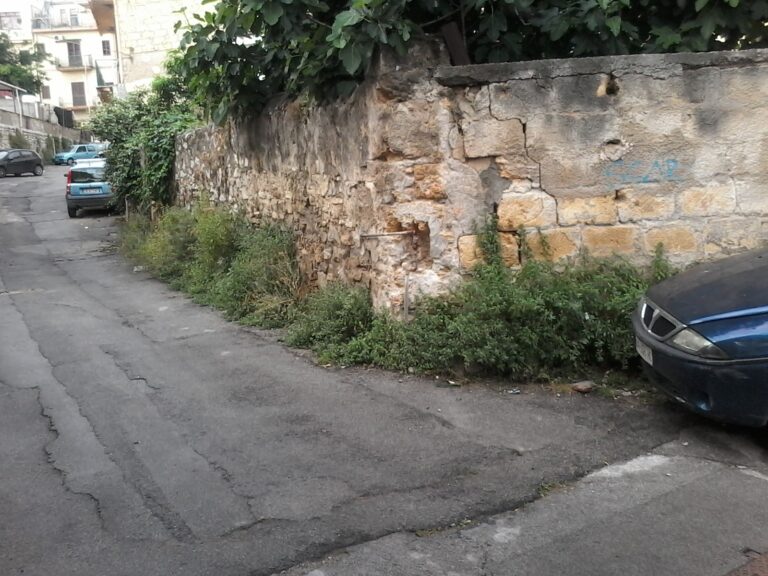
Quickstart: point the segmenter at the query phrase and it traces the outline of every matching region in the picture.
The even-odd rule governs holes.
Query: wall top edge
[[[539,78],[550,78],[596,74],[612,74],[618,77],[625,74],[642,74],[665,78],[679,75],[686,70],[713,67],[722,68],[751,67],[768,64],[768,49],[750,49],[748,50],[693,53],[647,54],[557,59],[459,66],[441,66],[437,68],[434,79],[444,86],[469,86]]]

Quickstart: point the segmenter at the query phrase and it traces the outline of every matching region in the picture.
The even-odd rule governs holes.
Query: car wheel
[[[70,166],[72,166],[74,163],[74,159],[70,158],[67,161],[67,165]]]
[[[6,169],[1,167],[0,168],[0,178],[5,177],[6,175]]]
[[[68,205],[67,210],[68,216],[71,218],[75,218],[77,214],[77,208],[75,207],[69,207]]]
[[[34,169],[34,175],[36,176],[40,176],[43,174],[44,170],[42,166],[43,165],[36,165]]]

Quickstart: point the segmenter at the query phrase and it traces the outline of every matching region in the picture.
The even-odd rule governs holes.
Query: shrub
[[[373,317],[373,310],[368,291],[362,288],[355,288],[336,283],[332,283],[309,295],[302,304],[301,310],[289,331],[287,341],[292,345],[310,348],[319,353],[321,358],[338,359],[343,353],[343,347],[356,337],[363,335],[370,330]]]
[[[192,248],[195,241],[195,215],[184,208],[172,208],[165,211],[151,228],[143,244],[137,250],[138,257],[154,274],[173,283],[178,287],[193,256]]]
[[[195,244],[191,247],[192,259],[187,268],[184,280],[185,289],[193,294],[204,295],[209,291],[212,284],[217,281],[220,276],[226,273],[238,247],[238,234],[245,223],[241,222],[239,218],[225,211],[208,207],[196,210],[194,214],[195,221],[194,228]]]
[[[141,217],[132,217],[123,228],[123,251],[175,286],[191,293],[199,300],[222,309],[229,318],[264,327],[289,326],[287,342],[313,349],[322,361],[378,365],[389,369],[446,372],[466,369],[490,375],[504,375],[519,379],[542,379],[583,374],[596,369],[626,369],[636,362],[630,318],[631,311],[650,283],[673,273],[659,246],[653,264],[644,270],[620,258],[596,259],[584,254],[566,266],[529,259],[519,270],[508,270],[501,261],[494,221],[490,221],[481,232],[481,247],[489,263],[478,266],[471,277],[447,295],[420,299],[409,322],[400,321],[385,313],[374,313],[367,290],[332,283],[303,298],[304,287],[296,258],[293,233],[274,225],[254,227],[241,218],[219,209],[207,207],[191,211],[180,208],[167,209],[154,225]]]
[[[15,129],[13,133],[9,135],[9,148],[29,149],[30,145],[28,140],[26,137],[19,129]]]
[[[211,289],[211,302],[225,311],[230,318],[239,319],[246,323],[267,327],[284,326],[302,289],[302,281],[296,258],[293,234],[274,225],[259,228],[251,228],[241,232],[236,252],[226,273]]]
[[[293,234],[276,226],[254,227],[242,218],[220,209],[208,207],[191,211],[181,208],[168,208],[153,225],[146,216],[134,215],[123,225],[121,239],[122,253],[147,267],[150,272],[167,281],[174,287],[192,294],[198,301],[221,308],[229,318],[264,327],[276,327],[284,325],[291,319],[296,302],[303,290],[303,284],[296,259]]]
[[[53,136],[49,135],[46,138],[44,147],[42,153],[43,160],[48,164],[52,164],[55,153],[55,141]]]
[[[331,342],[330,355],[321,342],[297,339],[292,342],[311,346],[339,362],[371,364],[399,370],[412,369],[443,372],[466,369],[490,375],[505,375],[520,379],[548,379],[562,375],[580,375],[594,368],[629,368],[636,362],[630,315],[639,298],[651,283],[672,272],[659,250],[653,266],[641,269],[620,258],[598,259],[583,255],[576,261],[565,266],[530,260],[517,271],[510,271],[497,262],[480,266],[469,280],[445,297],[423,299],[417,306],[410,322],[401,322],[386,314],[379,314],[370,323],[370,329],[359,334],[343,345],[336,341]],[[493,262],[494,246],[490,243],[483,248]],[[316,328],[311,325],[292,329],[310,331]],[[484,234],[483,243],[494,235]]]

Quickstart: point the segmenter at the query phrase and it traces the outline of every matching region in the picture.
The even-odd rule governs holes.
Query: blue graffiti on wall
[[[666,159],[625,161],[621,160],[614,161],[604,168],[603,175],[614,184],[635,184],[669,182],[676,182],[682,180],[680,173],[680,163],[675,159],[670,158]]]

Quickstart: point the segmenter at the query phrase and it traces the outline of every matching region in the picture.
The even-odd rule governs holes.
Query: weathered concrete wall
[[[79,130],[71,129],[23,115],[24,128],[20,128],[19,115],[0,109],[0,148],[10,148],[9,138],[19,129],[28,141],[30,148],[40,152],[45,148],[47,136],[68,139],[72,144],[81,141],[82,134]]]
[[[383,59],[376,75],[347,102],[333,106],[305,108],[296,103],[277,103],[256,122],[190,133],[179,139],[177,169],[180,200],[191,203],[200,192],[237,206],[255,219],[266,217],[288,223],[298,231],[303,269],[321,283],[331,277],[369,283],[378,305],[401,306],[407,284],[409,294],[438,292],[447,288],[477,261],[475,225],[496,211],[505,260],[511,266],[521,263],[521,230],[537,257],[568,258],[585,247],[598,256],[619,253],[646,260],[660,241],[676,263],[687,263],[755,246],[768,238],[768,161],[765,156],[768,131],[768,51],[599,58],[462,67],[438,66],[445,58],[436,47],[423,47],[409,59],[420,67]]]

